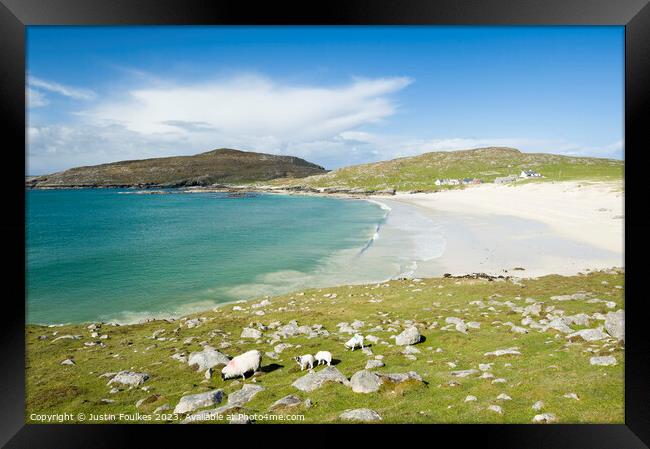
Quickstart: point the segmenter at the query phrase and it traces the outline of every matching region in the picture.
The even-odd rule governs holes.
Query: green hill
[[[275,180],[273,184],[307,188],[360,189],[372,191],[395,189],[399,191],[424,190],[438,190],[445,187],[436,186],[435,181],[439,178],[478,178],[485,182],[492,182],[496,178],[520,173],[524,169],[535,170],[543,175],[542,180],[562,181],[575,180],[622,180],[624,173],[624,162],[619,160],[583,157],[576,157],[537,153],[523,153],[514,148],[491,147],[467,150],[431,152],[416,156],[341,168],[325,174],[313,176],[299,180]]]
[[[276,178],[298,178],[325,172],[324,168],[293,156],[281,156],[228,149],[217,149],[212,151],[191,156],[183,156],[124,161],[93,166],[76,167],[59,173],[26,179],[26,186],[39,188],[48,187],[101,187],[124,186],[151,186],[174,187],[202,185],[211,185],[217,183],[227,183],[234,184],[246,182],[265,181]]]

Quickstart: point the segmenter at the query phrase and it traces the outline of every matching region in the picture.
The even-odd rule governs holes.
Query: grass
[[[607,159],[565,156],[549,154],[523,153],[513,148],[482,148],[470,150],[431,152],[417,156],[346,167],[324,174],[311,176],[301,179],[278,179],[271,182],[272,185],[301,186],[313,188],[326,188],[359,189],[369,191],[392,189],[399,191],[434,191],[457,188],[463,186],[435,186],[435,180],[439,178],[478,178],[486,182],[493,182],[495,178],[514,174],[518,175],[523,169],[532,169],[540,173],[545,177],[534,182],[586,180],[599,181],[611,181],[624,179],[624,161]]]
[[[339,422],[338,415],[347,409],[370,408],[378,412],[386,423],[529,423],[536,413],[530,406],[540,399],[546,404],[542,411],[556,414],[559,423],[622,423],[624,419],[624,346],[614,343],[568,343],[563,335],[551,330],[517,335],[496,321],[519,323],[523,317],[505,305],[493,304],[494,310],[481,309],[471,301],[510,301],[522,307],[528,297],[565,311],[565,315],[603,313],[623,307],[623,273],[597,272],[571,277],[551,276],[518,282],[477,279],[436,278],[420,280],[396,280],[382,284],[347,286],[313,290],[271,298],[263,316],[256,316],[250,302],[238,305],[245,310],[235,311],[232,304],[190,316],[206,318],[199,327],[188,329],[184,320],[152,322],[121,326],[103,325],[100,331],[109,335],[104,348],[83,345],[91,339],[85,324],[54,327],[32,325],[26,326],[27,354],[27,422],[34,422],[29,415],[36,413],[149,413],[164,403],[174,407],[182,395],[221,388],[228,394],[241,388],[241,381],[224,381],[218,376],[208,380],[185,364],[169,358],[177,349],[187,353],[201,349],[201,341],[218,348],[223,341],[233,345],[221,351],[232,357],[252,348],[270,352],[273,346],[264,337],[260,343],[239,340],[241,329],[251,323],[298,320],[299,325],[321,324],[332,334],[328,337],[291,336],[284,341],[301,346],[285,350],[278,361],[263,358],[263,366],[274,362],[282,367],[256,377],[257,384],[266,388],[244,407],[248,413],[266,413],[273,402],[291,393],[315,403],[310,409],[301,405],[285,412],[304,414],[306,423]],[[308,394],[291,387],[292,382],[303,375],[291,357],[328,349],[338,361],[336,367],[347,377],[364,368],[369,357],[360,351],[344,351],[343,343],[350,335],[337,333],[336,323],[356,319],[366,322],[361,333],[374,335],[391,345],[377,344],[370,346],[374,354],[383,354],[385,366],[376,372],[418,372],[425,381],[385,386],[377,393],[359,394],[340,384],[330,383]],[[108,381],[99,374],[127,369],[149,373],[150,379],[143,384],[149,391],[136,388],[109,395]],[[407,360],[389,338],[403,329],[405,320],[414,320],[426,340],[418,344],[417,361]],[[456,363],[456,369],[478,369],[478,364],[493,362],[492,373],[508,380],[504,385],[476,377],[453,378],[448,362]],[[440,329],[449,315],[480,322],[480,329],[465,334]],[[584,300],[558,302],[550,299],[552,295],[571,294],[581,291],[617,304],[611,310],[602,303],[588,303]],[[619,365],[606,367],[590,366],[591,352],[615,355]],[[521,356],[486,357],[483,353],[513,346],[520,347]],[[53,340],[52,333],[83,335],[81,340]],[[491,403],[503,407],[503,416],[486,409]],[[154,331],[164,329],[163,341],[151,338]],[[148,396],[151,402],[136,409],[135,402]],[[77,365],[64,367],[59,362],[72,357]],[[579,401],[561,397],[570,391],[579,395]],[[511,401],[496,401],[501,392],[513,397]],[[477,402],[463,402],[467,394],[477,396]],[[389,332],[387,320],[393,320],[397,332]],[[368,331],[378,324],[384,328],[382,332]],[[335,300],[322,296],[327,293],[337,293]],[[115,403],[102,403],[103,398],[113,399]],[[592,320],[590,328],[603,323]],[[195,337],[191,343],[183,343],[189,337]],[[449,386],[454,379],[459,385]]]

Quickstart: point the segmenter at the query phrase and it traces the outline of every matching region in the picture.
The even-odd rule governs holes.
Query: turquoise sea
[[[31,190],[26,192],[27,318],[28,323],[62,323],[107,320],[131,322],[150,317],[168,317],[205,309],[219,303],[281,293],[318,285],[329,285],[341,281],[361,281],[368,272],[346,273],[372,242],[387,213],[385,208],[367,201],[317,197],[257,194],[235,199],[221,193],[204,193],[136,194],[132,191],[113,189],[85,189],[81,190]],[[371,271],[377,278],[393,274],[391,268],[385,272]]]

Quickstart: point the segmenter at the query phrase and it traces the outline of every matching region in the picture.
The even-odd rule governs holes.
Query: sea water
[[[285,293],[305,288],[380,281],[407,274],[417,261],[438,256],[445,243],[436,237],[434,224],[414,215],[394,214],[384,204],[352,199],[264,194],[232,197],[224,193],[185,193],[170,191],[165,194],[138,194],[134,191],[114,189],[81,189],[77,190],[30,190],[26,192],[27,319],[28,323],[62,323],[96,321],[136,322],[143,319],[172,317],[207,309],[221,303]]]

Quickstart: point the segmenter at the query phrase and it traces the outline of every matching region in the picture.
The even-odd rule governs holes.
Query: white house
[[[521,175],[520,173],[520,178],[526,178],[537,177],[541,177],[541,174],[532,170],[522,170]]]

